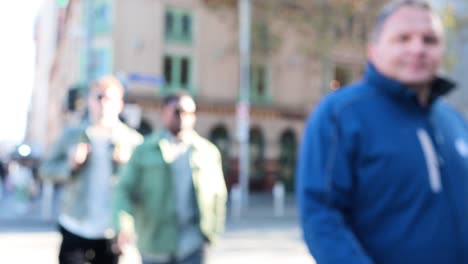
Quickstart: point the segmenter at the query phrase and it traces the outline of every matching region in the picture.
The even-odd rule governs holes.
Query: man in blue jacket
[[[368,47],[368,65],[362,80],[329,95],[320,103],[307,122],[298,162],[297,193],[304,238],[310,251],[318,263],[395,263],[404,264],[427,263],[468,263],[468,126],[462,116],[439,98],[453,88],[453,83],[437,76],[437,71],[442,59],[444,42],[443,27],[440,19],[426,2],[418,0],[404,0],[389,3],[378,17]]]

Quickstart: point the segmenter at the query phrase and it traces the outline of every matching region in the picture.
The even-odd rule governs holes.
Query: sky
[[[33,33],[35,17],[43,0],[30,0],[26,2],[22,1],[1,1],[0,6],[0,32],[2,32],[0,54],[0,119],[1,123],[0,130],[0,142],[11,141],[18,143],[23,139],[26,126],[27,111],[29,106],[31,92],[34,80],[34,64],[35,58],[34,37]]]

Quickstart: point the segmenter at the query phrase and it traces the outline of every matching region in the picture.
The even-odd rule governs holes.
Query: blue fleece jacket
[[[304,238],[310,251],[318,263],[376,263],[380,264],[455,263],[468,263],[468,127],[463,117],[438,98],[454,86],[444,79],[436,79],[432,87],[429,107],[421,107],[413,90],[380,74],[373,65],[368,64],[363,80],[330,94],[323,99],[307,121],[297,167],[297,195]]]

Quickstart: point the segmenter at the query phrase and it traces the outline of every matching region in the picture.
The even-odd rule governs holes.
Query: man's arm
[[[318,263],[336,264],[347,263],[373,263],[361,246],[359,242],[345,221],[344,212],[349,209],[352,196],[352,149],[353,140],[341,131],[338,119],[333,116],[330,109],[326,105],[322,105],[308,121],[305,129],[297,167],[297,195],[302,228],[305,241],[311,253]]]
[[[226,214],[226,209],[227,193],[222,166],[222,161],[221,156],[218,150],[216,149],[217,156],[216,167],[215,183],[216,191],[215,211],[216,217],[216,231],[215,229],[216,236],[220,235],[224,230]]]
[[[44,161],[39,170],[40,177],[44,180],[48,180],[54,182],[65,182],[71,178],[72,172],[72,165],[70,162],[70,158],[69,154],[72,141],[75,133],[70,129],[65,129],[61,136],[55,143],[52,147],[50,155],[47,160]]]
[[[119,234],[120,246],[128,241],[132,237],[135,235],[133,215],[132,217],[135,198],[135,194],[137,191],[140,174],[140,168],[139,159],[140,147],[137,147],[131,156],[129,161],[120,168],[119,175],[119,180],[114,194],[113,209],[113,224],[115,231]]]

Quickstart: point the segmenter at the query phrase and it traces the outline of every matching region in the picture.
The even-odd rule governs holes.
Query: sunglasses
[[[113,99],[113,97],[105,95],[106,94],[97,94],[95,97],[96,100],[101,101],[106,100],[104,99],[109,100]]]
[[[99,101],[103,100],[105,97],[104,95],[100,94],[98,95],[96,95],[95,98]]]
[[[187,111],[186,111],[180,108],[176,108],[173,113],[175,114],[173,115],[180,116],[181,114],[188,113],[193,113],[195,112]]]

